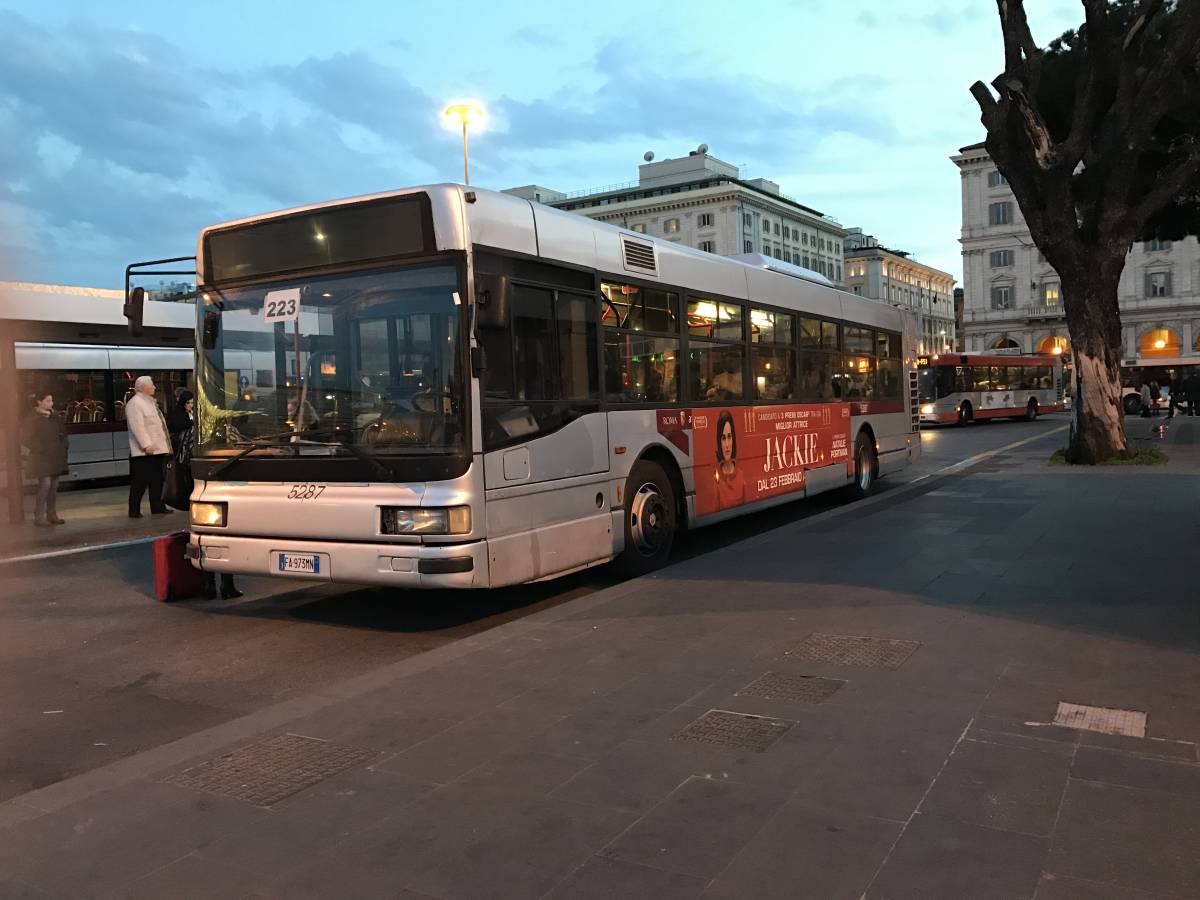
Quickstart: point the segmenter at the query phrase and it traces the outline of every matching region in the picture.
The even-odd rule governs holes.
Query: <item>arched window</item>
[[[1143,334],[1139,340],[1139,356],[1146,357],[1176,357],[1181,354],[1182,344],[1180,336],[1172,330],[1167,328],[1154,328]]]
[[[1001,337],[992,343],[991,349],[1020,349],[1019,343],[1012,339],[1007,337]]]
[[[1069,351],[1069,343],[1066,338],[1055,335],[1050,335],[1040,340],[1035,351],[1041,354],[1064,355]]]

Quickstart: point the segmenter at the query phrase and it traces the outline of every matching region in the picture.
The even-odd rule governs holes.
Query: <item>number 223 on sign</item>
[[[300,288],[292,288],[267,292],[264,298],[263,313],[263,321],[269,323],[298,320],[300,304]]]

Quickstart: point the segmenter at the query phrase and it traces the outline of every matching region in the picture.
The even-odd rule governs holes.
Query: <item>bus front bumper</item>
[[[188,551],[194,565],[207,572],[290,579],[305,581],[433,589],[438,588],[482,588],[488,586],[488,553],[486,540],[454,545],[350,543],[192,533]],[[309,558],[313,561],[312,572],[282,571],[286,559],[288,563]]]

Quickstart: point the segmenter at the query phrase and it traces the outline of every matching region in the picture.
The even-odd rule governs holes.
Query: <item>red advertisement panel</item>
[[[697,515],[704,515],[803,489],[807,470],[833,464],[845,465],[848,473],[854,469],[850,445],[850,403],[805,405],[783,405],[662,411],[658,414],[659,431],[682,449],[690,432],[690,447],[694,465]]]

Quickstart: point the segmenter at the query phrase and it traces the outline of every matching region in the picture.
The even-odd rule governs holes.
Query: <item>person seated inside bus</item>
[[[722,363],[718,363],[719,369],[713,376],[705,394],[706,399],[712,401],[728,401],[742,398],[742,371],[731,371]]]

